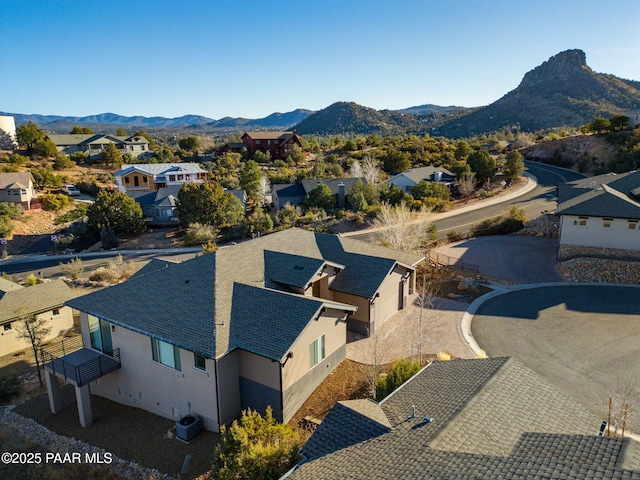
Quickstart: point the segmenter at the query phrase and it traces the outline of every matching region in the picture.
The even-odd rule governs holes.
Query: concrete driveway
[[[476,238],[439,247],[435,251],[453,258],[462,260],[466,263],[479,266],[481,274],[489,275],[510,281],[517,284],[525,284],[555,282],[563,281],[556,271],[557,239],[551,238],[515,235],[504,236],[489,236]]]
[[[614,397],[614,415],[620,415],[626,402],[630,404],[627,428],[640,433],[640,320],[640,287],[630,286],[557,284],[557,285],[515,290],[489,299],[478,308],[471,323],[471,330],[476,341],[491,357],[512,356],[539,373],[556,386],[604,420],[607,415],[608,397]]]

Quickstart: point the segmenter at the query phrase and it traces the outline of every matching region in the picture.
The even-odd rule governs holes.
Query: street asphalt
[[[476,342],[490,357],[511,356],[533,369],[571,397],[605,420],[607,415],[609,396],[614,398],[614,414],[620,414],[625,402],[630,404],[627,428],[639,433],[640,427],[640,286],[579,284],[557,284],[548,286],[512,290],[488,299],[477,308],[471,324],[471,330]]]

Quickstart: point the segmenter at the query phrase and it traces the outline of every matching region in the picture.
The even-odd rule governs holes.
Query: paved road
[[[556,206],[556,191],[557,184],[584,178],[582,174],[564,169],[529,161],[525,162],[526,170],[537,178],[538,185],[530,192],[516,198],[492,205],[487,206],[480,209],[454,215],[435,221],[439,239],[445,239],[448,231],[455,230],[461,233],[468,233],[472,225],[485,218],[500,215],[512,205],[518,205],[524,208],[527,217],[531,219],[536,218],[544,211],[554,211]],[[364,233],[351,237],[366,241],[377,242],[378,238],[375,234]]]
[[[489,356],[513,356],[540,374],[603,419],[609,397],[620,395],[624,389],[630,390],[630,410],[637,421],[640,417],[640,288],[631,286],[589,285],[572,285],[566,284],[513,291],[490,299],[480,306],[473,318],[471,329],[476,340]],[[632,428],[636,433],[640,431],[640,422],[635,422]]]
[[[562,280],[556,269],[558,243],[556,238],[526,236],[508,235],[506,236],[491,236],[475,238],[465,241],[436,248],[435,252],[443,254],[461,260],[466,264],[477,265],[480,269],[480,273],[504,279],[519,284],[558,282]]]

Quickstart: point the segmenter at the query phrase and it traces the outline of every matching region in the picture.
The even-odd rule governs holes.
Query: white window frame
[[[325,339],[325,335],[323,334],[315,340],[309,344],[310,364],[310,369],[322,362],[326,358]]]
[[[171,369],[181,372],[180,348],[155,338],[151,338],[152,356],[153,361]]]

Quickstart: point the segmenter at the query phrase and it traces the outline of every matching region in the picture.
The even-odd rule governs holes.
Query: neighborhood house
[[[73,329],[73,317],[72,308],[63,304],[76,296],[73,290],[66,285],[64,281],[60,279],[47,282],[28,287],[0,278],[0,352],[5,355],[26,349],[31,347],[29,340],[19,337],[20,326],[24,319],[32,315],[45,321],[45,327],[51,329],[42,340],[46,342]]]
[[[561,217],[559,240],[559,260],[565,260],[576,256],[594,254],[612,257],[640,257],[640,171],[633,171],[620,174],[611,173],[583,179],[558,185],[558,205],[556,213]]]
[[[298,229],[289,229],[176,264],[154,260],[126,282],[70,301],[68,305],[80,311],[84,349],[50,361],[46,368],[51,410],[57,412],[61,407],[57,375],[76,386],[81,425],[92,424],[89,391],[127,405],[133,405],[177,421],[189,411],[201,417],[208,430],[217,431],[247,407],[263,412],[270,404],[278,421],[288,421],[323,379],[345,358],[347,329],[371,335],[381,324],[415,298],[415,267],[423,258],[360,241]],[[97,363],[105,368],[88,368]]]
[[[350,193],[355,184],[360,181],[364,186],[367,182],[365,178],[360,178],[351,177],[347,178],[321,179],[307,179],[295,184],[275,184],[272,188],[272,200],[273,206],[276,210],[283,208],[288,202],[292,205],[301,205],[312,190],[321,184],[328,186],[332,195],[335,199],[335,205],[339,208],[345,208],[346,204],[346,198]]]
[[[401,188],[403,192],[411,193],[411,188],[424,180],[430,182],[438,182],[443,183],[452,188],[455,184],[455,175],[447,169],[440,167],[426,166],[428,167],[413,168],[400,173],[390,178],[387,183]]]
[[[251,158],[257,152],[269,153],[272,159],[285,159],[289,154],[292,146],[295,145],[302,147],[302,142],[296,131],[290,132],[284,132],[267,131],[263,132],[245,132],[241,138],[242,142],[228,143],[225,147],[226,152],[242,152],[245,148]]]
[[[631,479],[640,477],[640,443],[630,438],[601,436],[602,419],[586,410],[533,371],[513,359],[505,358],[434,361],[380,402],[357,400],[338,402],[302,449],[304,462],[286,477],[292,480],[357,478],[396,479],[507,479],[512,478],[537,480],[622,478]]]
[[[149,149],[149,142],[145,137],[137,135],[127,136],[122,136],[95,134],[65,134],[61,135],[51,134],[47,136],[56,146],[58,151],[70,155],[74,153],[79,152],[92,159],[99,158],[108,144],[113,144],[116,148],[122,154],[128,153],[138,158],[142,158],[150,154]]]
[[[30,172],[18,172],[14,173],[0,173],[0,201],[21,204],[25,210],[30,210],[39,206],[37,199],[37,194],[34,187],[34,179]]]
[[[162,188],[178,186],[179,187],[186,183],[201,183],[205,181],[209,178],[209,173],[201,168],[197,163],[172,163],[170,164],[162,163],[160,164],[137,164],[123,165],[120,170],[116,171],[114,174],[116,185],[118,191],[125,192],[130,196],[134,197],[142,193],[155,192]]]

